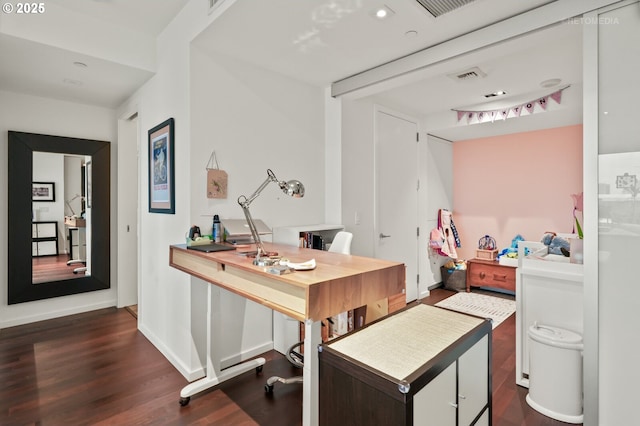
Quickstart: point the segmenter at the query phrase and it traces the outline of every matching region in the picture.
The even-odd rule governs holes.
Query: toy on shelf
[[[496,241],[492,236],[486,235],[480,239],[478,243],[478,248],[476,252],[476,258],[486,260],[496,260],[498,252],[496,245]]]

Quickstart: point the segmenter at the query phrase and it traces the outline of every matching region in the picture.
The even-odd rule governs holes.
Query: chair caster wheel
[[[268,395],[269,394],[273,393],[273,390],[274,386],[273,385],[265,384],[265,391]]]
[[[263,365],[259,365],[261,366],[256,367],[256,374],[260,374],[263,370]]]
[[[184,406],[183,407],[188,405],[190,401],[190,397],[181,397],[179,401],[180,406]]]

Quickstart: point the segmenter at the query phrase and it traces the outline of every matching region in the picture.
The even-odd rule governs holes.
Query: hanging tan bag
[[[227,189],[228,177],[227,172],[219,168],[215,152],[213,151],[207,164],[207,198],[222,199],[227,199]]]

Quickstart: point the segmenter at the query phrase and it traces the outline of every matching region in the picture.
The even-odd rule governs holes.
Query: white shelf
[[[273,242],[287,245],[300,246],[300,237],[306,233],[311,232],[320,235],[328,247],[335,236],[338,232],[344,230],[344,225],[318,224],[310,224],[312,225],[290,226],[273,228],[272,233]],[[284,354],[290,346],[299,341],[299,330],[297,321],[292,320],[284,315],[274,311],[273,316],[273,333],[274,349],[279,352]]]
[[[290,226],[273,228],[273,242],[278,243],[296,246],[299,246],[300,242],[300,237],[306,233],[311,232],[321,236],[326,244],[330,244],[337,233],[344,230],[344,225],[326,224],[310,224],[312,225]]]

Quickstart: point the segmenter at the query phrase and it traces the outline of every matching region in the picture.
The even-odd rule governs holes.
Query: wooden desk
[[[311,354],[321,342],[320,331],[320,321],[333,315],[371,303],[405,291],[405,267],[402,263],[294,247],[285,245],[265,244],[267,250],[274,251],[294,262],[303,262],[315,258],[317,267],[310,271],[298,271],[283,275],[274,275],[266,272],[267,268],[253,265],[252,260],[234,251],[206,253],[187,249],[185,245],[170,245],[170,266],[171,266],[305,323],[305,360],[303,372],[303,425],[318,425],[318,357]],[[209,337],[207,347],[207,376],[186,386],[181,392],[181,403],[186,404],[191,396],[254,368],[260,368],[266,360],[259,358],[221,371],[217,351],[211,349],[218,339],[220,322],[219,295],[210,285],[209,290],[207,324]]]

